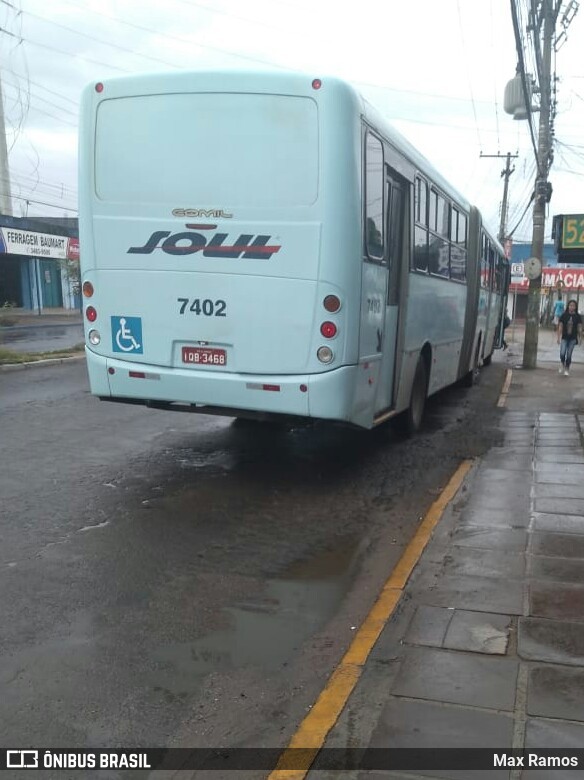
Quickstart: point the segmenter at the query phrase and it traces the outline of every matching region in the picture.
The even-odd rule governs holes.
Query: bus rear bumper
[[[189,368],[174,368],[154,366],[99,356],[86,347],[87,364],[92,394],[107,399],[148,404],[160,407],[166,404],[183,405],[186,411],[206,412],[204,407],[212,407],[215,413],[223,407],[227,416],[232,416],[237,410],[345,421],[350,422],[355,392],[356,366],[347,366],[325,373],[309,375],[262,375],[238,374]]]

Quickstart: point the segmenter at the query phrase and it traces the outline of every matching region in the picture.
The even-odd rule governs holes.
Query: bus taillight
[[[332,338],[336,336],[337,332],[337,327],[334,323],[329,321],[326,321],[321,324],[320,331],[323,337],[328,338]]]
[[[92,297],[94,293],[94,289],[92,284],[88,281],[85,281],[82,286],[82,290],[84,297],[88,298]]]
[[[97,318],[97,313],[96,309],[92,306],[88,306],[86,310],[86,316],[89,322],[95,322]]]
[[[323,301],[323,305],[326,311],[331,313],[335,313],[339,310],[341,306],[341,302],[339,298],[335,295],[327,295]]]

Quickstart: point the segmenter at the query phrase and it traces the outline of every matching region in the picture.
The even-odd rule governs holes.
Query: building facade
[[[11,307],[41,311],[47,309],[63,308],[70,309],[80,308],[79,281],[79,245],[77,220],[63,219],[32,219],[0,215],[0,307]]]

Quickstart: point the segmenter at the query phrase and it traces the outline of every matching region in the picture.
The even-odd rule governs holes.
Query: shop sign
[[[78,239],[72,239],[66,236],[55,235],[6,227],[0,227],[0,253],[7,254],[13,254],[52,259],[76,259],[73,253],[75,249],[71,242],[76,242],[77,259],[79,255],[79,246]]]

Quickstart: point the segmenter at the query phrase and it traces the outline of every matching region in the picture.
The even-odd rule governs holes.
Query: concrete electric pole
[[[538,19],[533,18],[534,32],[534,41],[543,21],[543,33],[542,50],[538,51],[538,69],[541,68],[539,81],[540,93],[540,110],[539,133],[537,149],[537,175],[535,184],[531,257],[537,259],[543,267],[543,251],[545,228],[546,206],[551,196],[551,186],[548,181],[548,176],[552,155],[551,112],[551,96],[552,92],[551,79],[551,61],[552,43],[561,2],[552,0],[541,0]],[[527,369],[536,368],[540,316],[541,272],[538,276],[530,279],[529,284],[526,327],[523,360],[523,368]]]
[[[511,167],[511,159],[516,159],[519,155],[508,153],[505,155],[500,154],[492,155],[485,155],[481,153],[481,158],[495,158],[499,159],[506,158],[506,168],[500,173],[504,180],[504,187],[499,231],[498,236],[499,241],[503,246],[507,236],[507,227],[506,223],[507,219],[509,178],[516,169]]]

